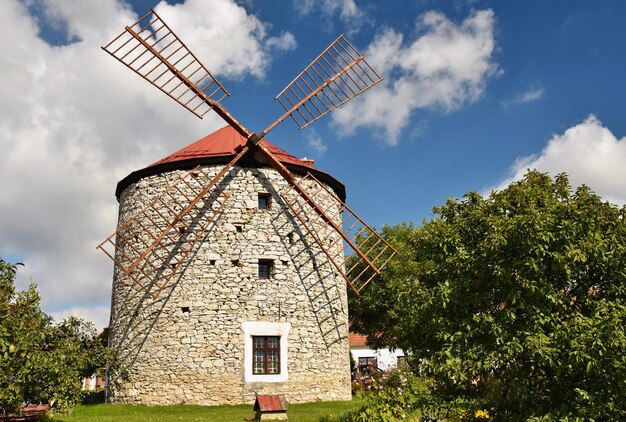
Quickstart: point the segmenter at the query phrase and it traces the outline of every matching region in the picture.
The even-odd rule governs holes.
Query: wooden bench
[[[0,414],[0,421],[5,422],[12,422],[35,421],[40,420],[51,407],[47,404],[43,405],[25,405],[20,407],[20,414]]]

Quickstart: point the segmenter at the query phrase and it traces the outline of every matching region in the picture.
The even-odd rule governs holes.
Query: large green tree
[[[514,420],[576,418],[603,420],[626,420],[626,232],[625,209],[604,201],[585,186],[572,190],[565,174],[552,179],[545,174],[533,171],[517,182],[486,197],[474,192],[435,208],[433,218],[419,227],[405,224],[385,229],[385,236],[399,249],[399,254],[377,282],[371,283],[360,297],[351,297],[350,309],[353,328],[367,334],[374,344],[403,348],[412,356],[413,368],[434,379],[434,393],[444,400],[460,399],[478,408],[487,409],[495,420]]]
[[[82,398],[81,379],[101,370],[105,365],[110,355],[105,339],[97,335],[92,325],[80,319],[71,317],[57,324],[41,310],[39,293],[33,283],[26,291],[17,292],[14,284],[17,267],[0,259],[0,413],[15,413],[22,403],[49,403],[59,410],[67,411]]]

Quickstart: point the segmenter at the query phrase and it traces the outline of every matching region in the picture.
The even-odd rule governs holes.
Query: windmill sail
[[[291,186],[279,193],[294,215],[302,224],[320,247],[326,254],[334,267],[357,294],[381,271],[397,251],[374,229],[368,225],[344,203],[329,189],[308,172],[306,177],[299,181],[299,185],[316,204],[329,202],[327,198],[332,197],[335,203],[339,203],[338,207],[334,206],[318,210]],[[343,229],[337,230],[341,237],[329,236],[328,230],[333,230],[333,225],[324,224],[322,213]]]
[[[383,80],[345,37],[341,35],[332,43],[289,84],[275,98],[283,107],[301,129],[380,82]]]
[[[98,247],[115,262],[116,269],[138,285],[151,296],[156,299],[172,278],[184,268],[186,260],[197,242],[204,238],[205,233],[218,216],[224,207],[229,195],[220,188],[218,183],[223,177],[248,150],[245,146],[231,162],[217,174],[212,176],[198,166],[183,175],[145,207],[121,223],[117,230],[104,240]]]
[[[132,25],[126,27],[123,32],[102,48],[118,60],[201,119],[216,104],[229,95],[226,90],[157,14],[152,10]]]
[[[117,231],[98,246],[115,262],[118,271],[122,271],[155,299],[175,274],[181,269],[195,244],[203,235],[225,204],[225,196],[217,184],[228,170],[249,150],[257,152],[288,181],[290,188],[281,194],[288,207],[324,251],[333,265],[357,294],[386,264],[396,252],[375,230],[368,226],[342,202],[340,209],[346,215],[343,219],[320,206],[318,195],[333,194],[311,175],[298,183],[293,175],[261,142],[264,136],[290,115],[302,128],[383,80],[342,34],[275,97],[287,111],[258,135],[251,132],[235,119],[219,102],[229,94],[154,11],[150,11],[103,48],[107,52],[200,118],[212,109],[248,140],[246,145],[228,165],[212,178],[197,169],[191,172],[204,175],[204,181],[193,180],[195,196],[186,196],[185,201],[172,197],[174,206],[168,202],[169,189],[144,209],[120,225]],[[322,223],[342,237],[339,245],[326,245],[318,227]],[[178,183],[187,183],[188,174]],[[170,190],[178,190],[176,183]],[[346,262],[345,253],[350,254]]]

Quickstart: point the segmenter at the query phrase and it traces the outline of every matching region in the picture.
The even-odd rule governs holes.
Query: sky
[[[18,273],[18,289],[35,281],[41,293],[43,309],[58,320],[73,314],[93,321],[100,329],[108,324],[113,263],[95,247],[117,227],[117,203],[114,194],[117,181],[225,125],[215,114],[198,119],[99,49],[152,6],[232,95],[221,103],[249,129],[259,132],[283,113],[274,96],[342,32],[384,78],[383,82],[304,130],[287,120],[268,135],[268,140],[298,157],[307,157],[346,185],[349,206],[374,227],[431,219],[431,208],[473,190],[486,194],[522,177],[529,167],[555,175],[566,171],[573,186],[586,184],[609,202],[626,204],[626,1],[607,1],[355,0],[198,0],[156,2],[149,0],[1,0],[0,13],[0,259],[25,263]]]

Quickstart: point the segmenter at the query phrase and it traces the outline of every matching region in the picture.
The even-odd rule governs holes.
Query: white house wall
[[[367,348],[357,347],[351,347],[352,356],[358,364],[359,358],[372,357],[377,357],[378,368],[382,370],[386,370],[397,367],[398,357],[404,357],[404,352],[399,349],[392,351],[388,349],[383,349],[375,350]]]

